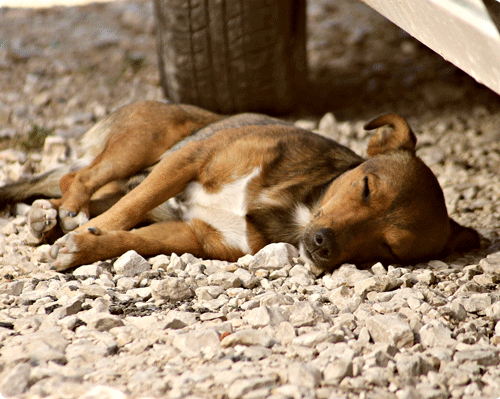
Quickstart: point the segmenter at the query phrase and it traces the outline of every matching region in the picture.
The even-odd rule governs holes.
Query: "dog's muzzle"
[[[322,229],[307,232],[304,236],[300,246],[301,255],[309,262],[313,263],[311,270],[315,275],[319,275],[322,272],[330,270],[335,264],[334,260],[337,258],[339,252],[336,243],[334,231],[330,228],[320,228]]]

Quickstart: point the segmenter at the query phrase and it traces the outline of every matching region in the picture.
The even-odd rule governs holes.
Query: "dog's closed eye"
[[[370,198],[370,191],[368,175],[363,178],[363,186],[362,197],[364,202],[368,202]]]

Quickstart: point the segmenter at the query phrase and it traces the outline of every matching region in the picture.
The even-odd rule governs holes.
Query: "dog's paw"
[[[85,231],[73,231],[56,240],[49,250],[49,254],[52,270],[63,271],[70,268],[84,264],[91,263],[99,259],[97,252],[98,242],[98,236],[103,234],[99,228],[90,228]]]
[[[58,271],[62,271],[67,269],[75,265],[75,260],[79,251],[79,246],[74,237],[82,233],[74,232],[65,235],[56,241],[54,243],[49,250],[49,254],[51,262],[51,268]]]
[[[83,211],[77,213],[63,209],[59,209],[59,222],[61,229],[65,234],[70,232],[83,225],[89,221],[88,215]]]
[[[53,206],[51,202],[47,200],[37,200],[32,203],[31,209],[28,215],[28,224],[31,232],[33,236],[40,240],[50,231],[57,225],[57,220],[58,212]]]

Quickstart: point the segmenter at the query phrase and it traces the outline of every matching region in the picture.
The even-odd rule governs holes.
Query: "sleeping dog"
[[[60,271],[79,265],[118,256],[131,249],[144,256],[188,252],[198,257],[235,261],[245,254],[253,254],[269,243],[286,242],[296,246],[315,274],[332,270],[346,262],[361,264],[378,261],[405,264],[446,255],[454,251],[467,251],[479,247],[479,235],[473,230],[459,225],[448,216],[443,193],[434,174],[415,154],[416,137],[405,121],[395,114],[381,116],[364,126],[369,130],[388,125],[393,129],[379,129],[369,142],[366,159],[330,139],[263,115],[247,114],[225,117],[188,105],[172,105],[149,101],[123,107],[90,129],[81,140],[86,151],[79,164],[56,170],[0,188],[0,206],[34,197],[57,197],[53,199],[37,199],[33,204],[28,219],[32,233],[42,241],[53,243],[50,250],[53,268]]]

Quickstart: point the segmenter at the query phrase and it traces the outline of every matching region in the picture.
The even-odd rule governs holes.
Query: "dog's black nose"
[[[322,228],[315,233],[312,241],[313,247],[313,251],[320,257],[324,259],[328,259],[332,256],[334,241],[334,234],[332,229],[328,228]]]

